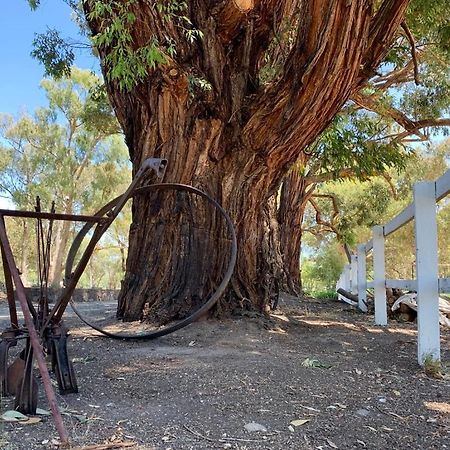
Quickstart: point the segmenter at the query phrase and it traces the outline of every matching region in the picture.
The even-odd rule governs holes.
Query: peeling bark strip
[[[402,21],[408,0],[385,0],[374,14],[371,0],[232,0],[224,1],[190,0],[186,13],[195,28],[203,32],[203,38],[190,44],[174,21],[167,22],[151,2],[139,0],[130,5],[138,23],[129,30],[136,49],[145,45],[154,37],[162,44],[169,38],[176,43],[177,54],[164,65],[150,70],[146,80],[129,92],[120,91],[116,83],[107,81],[108,91],[125,135],[135,171],[147,156],[168,158],[169,164],[165,181],[192,184],[205,190],[222,204],[235,222],[238,236],[239,255],[231,290],[221,306],[229,309],[238,305],[255,307],[262,311],[276,294],[283,272],[275,195],[283,177],[299,157],[308,158],[303,152],[328,125],[350,95],[358,89],[381,61]],[[148,254],[159,245],[150,238],[155,229],[148,216],[135,206],[126,277],[121,297],[130,307],[125,315],[128,320],[139,315],[142,307],[158,289],[147,268]],[[286,19],[292,17],[294,10],[297,14],[294,43],[278,77],[270,85],[260,86],[259,72],[265,57],[276,51],[270,44]],[[182,276],[178,287],[183,290],[183,301],[189,306],[196,294],[195,287]],[[222,267],[224,256],[220,252],[223,247],[217,234],[212,267]],[[160,311],[172,309],[170,304],[160,295],[156,301]],[[102,32],[102,20],[89,22],[93,34]],[[200,89],[194,82],[199,79],[205,80],[213,87],[209,91]],[[199,268],[180,266],[191,276]],[[103,60],[111,49],[106,47],[98,50]],[[139,279],[139,290],[132,290],[133,281]],[[92,0],[83,4],[88,14]]]

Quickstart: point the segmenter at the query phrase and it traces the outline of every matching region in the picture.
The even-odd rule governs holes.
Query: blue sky
[[[1,63],[0,78],[0,112],[16,115],[24,111],[33,112],[36,107],[46,105],[45,97],[39,86],[39,81],[43,78],[44,70],[42,66],[30,56],[34,34],[46,31],[47,27],[58,29],[64,37],[77,38],[77,27],[71,20],[71,9],[61,0],[41,0],[41,6],[35,11],[31,11],[26,0],[3,0],[0,18],[0,59]],[[98,71],[98,64],[95,58],[89,55],[88,49],[76,53],[77,57],[75,63],[79,67]]]

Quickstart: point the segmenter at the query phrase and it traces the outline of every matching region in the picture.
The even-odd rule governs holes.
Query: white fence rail
[[[367,312],[367,289],[374,289],[375,323],[383,326],[387,324],[386,288],[396,288],[416,291],[418,307],[417,316],[418,338],[418,348],[417,352],[419,364],[423,364],[427,356],[440,361],[439,292],[448,292],[450,288],[450,278],[439,278],[438,269],[436,203],[450,193],[450,169],[445,174],[435,181],[429,182],[418,182],[413,186],[414,200],[411,204],[385,225],[374,226],[372,238],[367,243],[358,245],[357,254],[352,256],[351,264],[346,265],[336,287],[358,295],[358,306],[362,311]],[[415,219],[416,262],[416,280],[398,280],[386,279],[385,270],[385,238],[409,222]],[[366,258],[369,251],[373,251],[373,269],[374,279],[371,283],[367,279]]]

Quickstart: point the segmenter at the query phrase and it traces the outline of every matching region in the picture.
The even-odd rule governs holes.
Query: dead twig
[[[124,442],[119,442],[104,444],[96,444],[83,447],[78,447],[71,449],[74,450],[98,450],[119,449],[133,447],[137,445],[136,442],[130,441],[122,441]]]
[[[397,418],[403,421],[407,420],[407,418],[401,416],[393,412],[384,410],[381,408],[377,406],[374,407],[380,412],[386,415],[389,415]]]
[[[415,428],[411,426],[406,423],[411,416],[405,417],[403,417],[395,413],[390,411],[386,411],[381,408],[377,406],[375,406],[376,409],[383,414],[399,419],[402,423],[402,425],[401,426],[407,429],[414,431],[416,430]]]
[[[190,429],[188,426],[184,425],[183,424],[183,428],[184,428],[189,432],[195,436],[201,438],[210,442],[221,442],[221,439],[213,439],[203,435],[194,430]]]
[[[187,425],[183,425],[183,429],[184,428],[189,432],[195,436],[201,438],[210,442],[217,442],[224,443],[232,441],[237,442],[265,442],[261,440],[248,439],[240,438],[228,437],[216,439],[211,438],[207,436],[201,434],[195,430],[191,429]]]

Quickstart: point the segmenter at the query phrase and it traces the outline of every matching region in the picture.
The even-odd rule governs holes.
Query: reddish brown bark
[[[309,184],[306,178],[301,175],[299,170],[294,169],[284,178],[281,190],[279,211],[278,218],[280,225],[280,233],[283,261],[283,265],[286,277],[288,291],[295,295],[300,295],[302,286],[301,281],[301,268],[300,263],[302,236],[302,228],[304,212],[308,201],[313,190]]]
[[[402,12],[409,1],[385,1],[375,15],[366,0],[256,1],[252,2],[191,0],[187,13],[196,28],[203,30],[204,38],[190,45],[176,25],[164,22],[150,2],[138,1],[132,6],[140,26],[130,30],[136,47],[144,46],[155,35],[162,43],[168,34],[177,44],[177,59],[150,71],[146,81],[129,92],[122,92],[114,82],[107,82],[109,94],[126,137],[134,169],[148,156],[169,158],[169,165],[165,181],[192,184],[205,190],[220,202],[231,216],[236,226],[239,248],[238,260],[231,288],[222,306],[249,305],[262,311],[276,293],[284,272],[281,256],[275,197],[283,177],[307,147],[320,135],[355,89],[366,79],[370,70],[385,53],[396,29],[403,19]],[[150,225],[145,214],[134,208],[129,257],[121,304],[123,315],[127,318],[137,317],[156,286],[146,270],[146,255],[154,246],[143,233]],[[260,87],[258,74],[272,38],[279,30],[283,19],[295,9],[299,12],[296,38],[279,78],[269,85]],[[204,78],[212,85],[212,91],[190,90],[189,78],[193,76]],[[102,30],[102,21],[89,23],[94,34]],[[220,267],[225,255],[214,257],[213,266]],[[109,48],[101,48],[99,54],[103,58],[108,54]],[[285,226],[297,226],[298,217],[289,225],[285,220]],[[171,308],[169,304],[162,305],[162,310]]]

